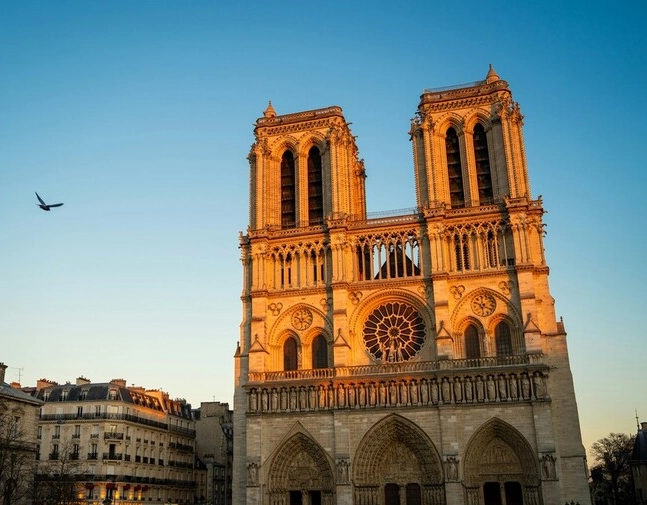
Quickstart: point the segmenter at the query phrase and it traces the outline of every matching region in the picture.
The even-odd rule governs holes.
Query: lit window
[[[298,366],[297,361],[297,344],[294,338],[290,337],[285,341],[283,348],[284,362],[284,370],[287,371],[293,370],[297,370]]]
[[[510,328],[505,322],[501,322],[496,326],[495,331],[495,339],[497,356],[502,357],[511,356],[513,353]]]

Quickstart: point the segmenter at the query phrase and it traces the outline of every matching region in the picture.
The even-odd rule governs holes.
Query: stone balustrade
[[[250,382],[247,386],[248,413],[297,412],[339,409],[367,409],[381,407],[416,407],[472,403],[519,402],[550,399],[547,387],[548,367],[537,363],[541,355],[508,356],[504,365],[496,361],[502,358],[485,358],[478,360],[450,360],[433,362],[394,363],[357,367],[250,374]],[[481,367],[470,369],[469,361],[480,361]]]

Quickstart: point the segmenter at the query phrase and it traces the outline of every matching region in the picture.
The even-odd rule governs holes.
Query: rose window
[[[377,308],[369,315],[364,324],[363,331],[363,339],[368,352],[375,358],[383,362],[394,362],[407,361],[416,355],[423,346],[425,335],[425,324],[419,313],[410,305],[399,302],[388,302]]]

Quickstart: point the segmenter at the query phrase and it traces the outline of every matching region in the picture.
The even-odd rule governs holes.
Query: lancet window
[[[501,321],[495,328],[495,339],[496,351],[497,357],[502,357],[511,356],[513,352],[511,333],[509,325],[505,322]]]
[[[317,147],[313,147],[309,150],[307,163],[308,171],[308,213],[309,225],[316,225],[323,223],[323,188],[322,163],[320,151]]]
[[[458,136],[454,127],[447,130],[445,141],[449,184],[451,208],[461,208],[465,206],[465,197],[463,183],[463,175],[460,151],[460,146]]]
[[[467,359],[479,359],[481,356],[480,341],[477,328],[471,323],[466,329],[464,335],[465,357]]]
[[[288,150],[283,153],[280,166],[281,172],[281,224],[282,228],[294,228],[296,225],[296,209],[295,165],[294,154]]]
[[[482,124],[478,123],[474,128],[473,135],[473,141],[475,160],[476,173],[479,197],[479,202],[481,205],[493,203],[493,190],[489,155],[486,132]]]
[[[414,230],[405,232],[362,236],[358,238],[356,248],[356,270],[359,280],[373,280],[421,276],[421,267],[419,243],[417,235]]]
[[[470,223],[447,227],[444,234],[448,247],[448,252],[451,256],[450,267],[452,271],[480,271],[490,269],[505,268],[509,265],[514,264],[512,247],[509,247],[510,233],[507,225],[503,222],[492,222]]]
[[[319,286],[326,281],[326,257],[329,248],[321,242],[316,241],[294,245],[284,245],[275,247],[268,257],[269,268],[267,282],[268,286],[273,289],[303,288]]]
[[[328,348],[326,339],[323,335],[318,335],[312,342],[312,369],[328,368]]]
[[[284,371],[298,370],[297,349],[297,344],[296,340],[292,337],[288,337],[285,341],[283,345],[283,365]]]

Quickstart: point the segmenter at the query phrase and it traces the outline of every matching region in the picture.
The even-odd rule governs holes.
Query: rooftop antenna
[[[23,367],[17,368],[19,367],[8,367],[13,369],[18,370],[18,383],[21,383],[22,374],[24,370],[24,368]]]
[[[637,430],[640,431],[641,428],[638,415],[637,413],[637,409],[635,409],[635,414]]]

